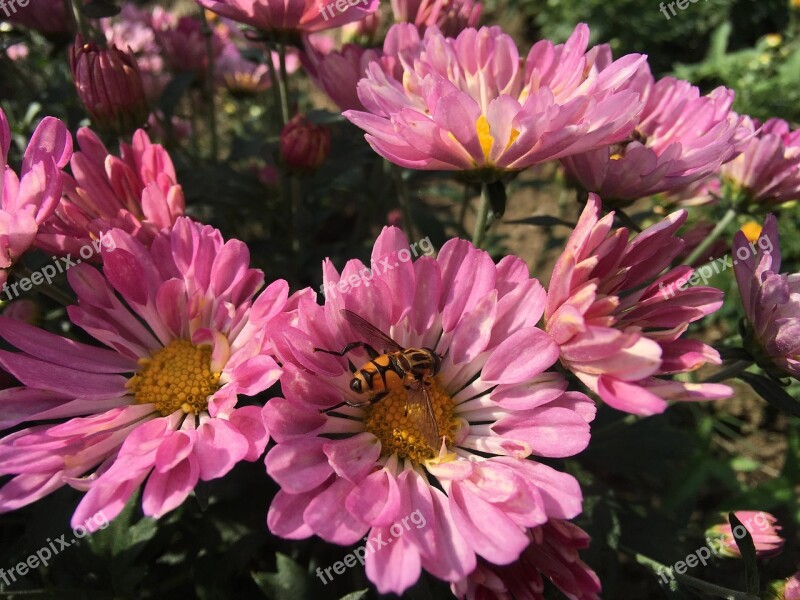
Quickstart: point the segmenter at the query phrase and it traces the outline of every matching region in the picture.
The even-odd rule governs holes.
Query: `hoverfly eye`
[[[351,380],[350,385],[351,390],[357,393],[361,393],[362,392],[362,388],[361,381],[355,378]]]

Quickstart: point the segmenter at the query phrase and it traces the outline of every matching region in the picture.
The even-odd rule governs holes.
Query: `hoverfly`
[[[340,357],[357,348],[363,348],[371,359],[358,369],[348,360],[353,376],[350,382],[350,389],[358,394],[369,394],[368,398],[361,402],[345,401],[325,411],[331,411],[344,405],[362,408],[379,401],[402,385],[406,392],[406,414],[418,429],[424,441],[435,451],[441,441],[428,389],[432,384],[432,378],[438,374],[441,364],[441,357],[429,348],[404,348],[359,315],[347,309],[341,309],[342,317],[366,340],[347,344],[340,352],[315,348],[315,350]],[[382,349],[383,355],[377,351],[376,347]]]

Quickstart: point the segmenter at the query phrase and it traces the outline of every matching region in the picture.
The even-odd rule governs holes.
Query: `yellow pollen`
[[[422,464],[425,460],[433,458],[439,454],[440,447],[432,448],[424,441],[414,416],[406,411],[407,391],[398,385],[398,389],[394,389],[385,397],[366,408],[365,429],[373,434],[381,441],[383,457],[397,454],[399,458],[408,458],[416,464]],[[447,447],[452,445],[458,422],[453,416],[454,400],[440,389],[438,379],[434,379],[429,391],[433,411],[438,428],[440,438],[445,435]]]
[[[176,339],[168,345],[154,353],[150,358],[140,359],[141,369],[125,384],[133,394],[137,404],[153,403],[162,416],[166,416],[178,410],[194,414],[207,410],[209,397],[219,388],[220,373],[211,371],[211,362],[212,348],[208,346],[196,346],[184,339]]]
[[[759,224],[754,221],[749,221],[741,227],[741,231],[742,231],[749,242],[756,242],[759,238],[761,234],[762,228]]]
[[[494,142],[494,139],[490,132],[490,127],[488,121],[484,115],[481,115],[476,122],[476,128],[480,144],[486,160],[488,161],[490,152]]]

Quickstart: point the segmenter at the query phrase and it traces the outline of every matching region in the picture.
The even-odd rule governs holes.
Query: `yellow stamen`
[[[400,386],[385,397],[367,408],[365,420],[366,430],[372,433],[380,440],[382,447],[382,455],[387,456],[397,454],[399,458],[408,458],[417,465],[440,454],[440,447],[432,448],[424,441],[414,416],[406,411],[407,391]],[[429,395],[440,438],[444,436],[448,447],[452,445],[458,423],[453,417],[454,400],[440,388],[438,380],[434,379],[433,385],[429,388]]]
[[[490,127],[488,121],[484,115],[481,115],[476,122],[476,128],[480,144],[486,160],[488,161],[490,152],[494,143],[494,139],[490,132]]]
[[[741,231],[742,231],[749,242],[756,242],[759,238],[761,234],[762,228],[757,222],[753,221],[749,221],[741,227]]]
[[[135,402],[139,404],[154,403],[156,408],[164,417],[180,409],[185,413],[197,414],[208,409],[208,399],[219,387],[220,372],[211,372],[212,347],[208,346],[196,346],[184,339],[177,339],[148,358],[138,360],[142,368],[125,384],[134,395]]]

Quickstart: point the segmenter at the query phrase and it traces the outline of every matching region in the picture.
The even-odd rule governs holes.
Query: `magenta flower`
[[[143,484],[142,507],[146,515],[157,517],[179,506],[199,481],[220,478],[241,460],[255,461],[265,448],[269,436],[259,406],[237,406],[238,395],[256,395],[276,382],[281,372],[264,345],[264,327],[286,304],[288,285],[282,280],[272,284],[254,301],[254,294],[264,281],[262,272],[248,268],[249,254],[245,244],[237,240],[224,242],[219,231],[181,217],[169,233],[159,234],[150,249],[121,229],[105,233],[115,244],[103,248],[103,274],[86,262],[72,267],[67,275],[80,303],[68,309],[70,320],[108,348],[79,343],[0,316],[0,337],[21,352],[0,351],[0,365],[23,384],[0,392],[3,429],[25,422],[48,421],[15,432],[0,440],[0,473],[15,475],[0,491],[0,512],[12,511],[67,485],[86,492],[72,517],[73,526],[102,511],[107,519],[114,519],[134,492]]]
[[[396,24],[389,31],[383,52],[395,62],[370,64],[365,78],[359,82],[358,95],[367,111],[347,110],[343,115],[367,132],[366,139],[378,154],[399,165],[413,169],[475,171],[484,180],[496,179],[504,173],[518,171],[545,161],[606,146],[624,139],[632,130],[641,105],[636,92],[619,90],[646,58],[637,54],[625,56],[600,72],[592,67],[593,53],[586,54],[589,32],[587,25],[579,24],[565,44],[556,46],[544,39],[532,47],[525,61],[521,61],[514,41],[497,27],[467,28],[454,39],[445,38],[435,26],[427,29],[422,40],[413,24]]]
[[[41,225],[55,210],[61,197],[63,182],[60,170],[66,165],[72,154],[72,138],[64,124],[54,117],[45,117],[38,126],[30,140],[24,154],[19,177],[8,164],[8,155],[11,143],[11,131],[5,112],[0,108],[0,157],[3,167],[3,172],[0,178],[0,288],[6,283],[10,270],[24,252],[32,246]]]
[[[195,0],[199,5],[220,15],[268,33],[282,33],[291,34],[308,33],[338,27],[361,19],[375,12],[379,5],[379,0],[363,0],[340,2],[319,2],[315,0]]]
[[[345,44],[341,50],[331,50],[324,52],[316,47],[306,35],[304,39],[304,51],[301,58],[305,71],[315,84],[342,110],[365,110],[359,98],[357,88],[359,80],[364,77],[370,64],[377,61],[381,60],[382,54],[381,50],[370,49],[354,44]]]
[[[626,204],[643,197],[680,188],[718,172],[721,165],[735,156],[749,133],[746,127],[742,127],[742,118],[730,110],[734,97],[734,91],[720,86],[703,97],[698,88],[685,81],[667,77],[656,82],[646,64],[642,64],[636,77],[625,87],[640,94],[646,102],[635,129],[628,139],[610,146],[567,157],[562,160],[568,174],[586,190],[598,193],[608,205]],[[603,73],[603,65],[611,61],[607,45],[602,52],[609,56],[597,59]]]
[[[175,171],[169,155],[162,146],[152,143],[143,129],[136,132],[131,145],[121,144],[120,157],[110,154],[96,134],[86,127],[76,133],[80,151],[75,153],[71,161],[72,176],[64,175],[64,198],[55,213],[40,229],[36,244],[53,253],[77,255],[82,247],[101,237],[103,232],[114,227],[127,231],[145,244],[151,243],[158,231],[169,229],[178,217],[183,214],[185,205],[182,189],[177,183]]]
[[[545,600],[542,576],[546,577],[569,598],[584,600],[599,600],[600,582],[593,570],[580,560],[578,550],[588,547],[590,538],[583,530],[568,521],[552,519],[546,523],[529,531],[531,542],[517,561],[509,565],[498,566],[481,559],[477,568],[468,578],[450,586],[457,598],[469,600],[513,599]]]
[[[202,23],[196,18],[189,16],[178,17],[174,14],[158,6],[153,9],[151,21],[156,40],[162,52],[164,59],[171,70],[176,72],[193,73],[202,78],[207,74],[209,65],[205,36]],[[224,43],[219,34],[212,30],[211,37],[212,54],[215,61],[222,51]]]
[[[579,484],[573,477],[530,459],[533,455],[564,458],[585,449],[596,407],[585,395],[567,391],[564,376],[549,370],[559,352],[551,337],[536,326],[544,309],[545,293],[521,259],[507,256],[496,266],[488,254],[463,240],[448,240],[436,258],[425,256],[412,263],[408,240],[397,228],[384,228],[372,251],[373,270],[356,260],[349,261],[340,275],[327,260],[323,268],[325,306],[319,306],[310,293],[300,299],[296,312],[277,317],[271,329],[273,343],[284,368],[282,386],[285,397],[271,400],[266,409],[268,427],[277,444],[266,456],[267,471],[281,487],[268,512],[268,526],[274,534],[294,539],[317,535],[331,543],[349,545],[367,537],[382,549],[366,553],[366,574],[382,593],[401,593],[416,582],[422,568],[444,581],[459,582],[475,570],[479,556],[502,566],[516,561],[530,542],[527,529],[542,525],[550,519],[569,519],[580,513],[582,500]],[[313,350],[317,348],[336,350],[363,337],[343,318],[342,308],[353,311],[407,348],[429,348],[442,357],[438,375],[429,379],[432,410],[443,444],[427,442],[424,429],[405,407],[407,395],[403,386],[390,387],[390,394],[366,408],[346,406],[322,414],[343,401],[364,401],[352,388],[348,359],[358,366],[367,363],[368,355],[359,349],[341,358]],[[396,525],[413,512],[416,526],[399,536]]]
[[[455,37],[466,28],[473,28],[477,26],[482,10],[482,3],[471,0],[391,0],[391,6],[394,20],[399,23],[407,22],[415,25],[422,34],[428,26],[436,26],[445,37]]]
[[[756,242],[751,243],[741,230],[734,235],[734,253],[737,258],[734,269],[745,314],[749,323],[747,346],[754,354],[754,358],[764,370],[780,378],[786,374],[800,379],[800,294],[800,274],[780,274],[781,256],[777,220],[771,213],[766,219],[762,230]]]
[[[719,353],[700,341],[681,338],[690,324],[722,306],[723,292],[712,287],[692,286],[699,282],[690,266],[681,266],[662,273],[680,253],[685,242],[674,235],[686,218],[686,211],[678,211],[629,240],[627,228],[612,229],[614,212],[601,218],[601,200],[591,193],[589,200],[552,273],[545,314],[545,328],[560,346],[562,364],[611,407],[634,414],[647,415],[663,412],[667,406],[666,400],[702,400],[732,396],[732,388],[718,384],[696,384],[661,378],[657,376],[691,371],[707,363],[720,364]]]
[[[777,519],[771,514],[761,511],[735,511],[736,517],[751,535],[755,546],[757,556],[763,558],[780,554],[785,541],[779,535],[781,528],[777,523]],[[733,529],[725,516],[724,521],[706,530],[706,538],[712,541],[716,544],[718,554],[731,558],[742,558],[735,540],[742,540],[747,533],[738,528]]]
[[[766,208],[794,200],[800,199],[800,130],[791,130],[787,122],[773,117],[760,127],[755,122],[751,126],[757,129],[756,133],[745,145],[741,154],[722,168],[721,175],[724,181],[743,196],[743,200],[751,205]]]

